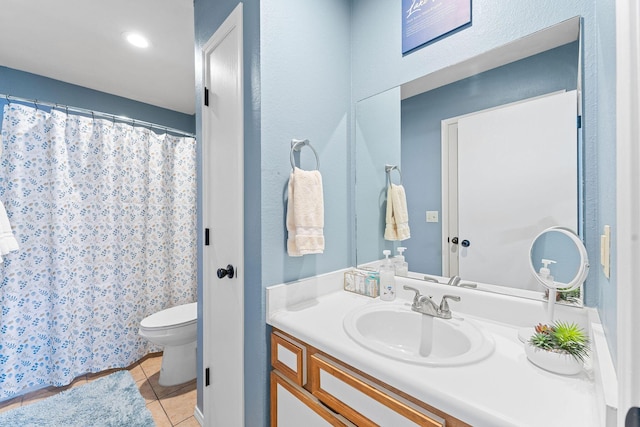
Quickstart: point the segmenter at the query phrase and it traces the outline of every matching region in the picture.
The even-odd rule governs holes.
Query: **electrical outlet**
[[[438,216],[438,211],[426,211],[426,222],[431,222],[436,223],[439,221]]]

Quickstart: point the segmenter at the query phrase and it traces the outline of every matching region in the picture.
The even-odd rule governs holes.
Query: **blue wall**
[[[596,283],[595,289],[599,292],[598,305],[599,313],[605,329],[609,347],[615,364],[617,361],[617,327],[617,303],[616,208],[616,101],[615,8],[615,0],[599,0],[596,2],[597,32],[596,49],[585,54],[586,61],[594,62],[597,70],[596,82],[590,83],[597,86],[597,99],[594,104],[597,111],[597,119],[595,123],[596,144],[593,162],[597,163],[597,190],[590,192],[595,201],[597,214],[591,218],[594,239],[603,233],[604,225],[612,225],[611,246],[611,274],[609,279],[605,277],[599,262],[599,253],[590,252],[592,276]]]
[[[340,269],[350,265],[350,245],[348,181],[349,136],[351,115],[350,32],[350,4],[343,0],[324,0],[320,2],[308,2],[296,0],[262,0],[261,35],[262,186],[262,257],[263,284],[267,286]],[[325,201],[324,222],[325,249],[324,254],[290,258],[286,253],[285,197],[290,171],[290,142],[292,138],[309,139],[319,156]],[[311,150],[303,149],[299,155],[303,169],[315,169],[315,159]]]
[[[353,140],[355,135],[354,116],[355,102],[492,49],[577,15],[585,18],[584,46],[585,208],[585,234],[587,249],[594,260],[599,252],[600,220],[597,215],[610,198],[599,198],[599,192],[611,192],[615,182],[614,165],[598,165],[598,137],[608,138],[603,150],[613,155],[614,140],[608,127],[597,129],[595,124],[616,114],[596,108],[597,101],[612,105],[612,73],[607,66],[599,78],[599,63],[613,52],[612,39],[596,36],[599,30],[612,31],[613,0],[607,0],[597,9],[605,18],[602,24],[597,23],[595,2],[591,0],[520,2],[508,0],[474,0],[473,5],[473,25],[405,56],[401,54],[400,3],[386,0],[335,0],[319,2],[304,2],[289,0],[248,0],[244,2],[245,132],[245,389],[246,425],[268,425],[268,331],[264,322],[264,288],[271,284],[289,281],[347,266],[353,258],[355,234],[353,230]],[[291,138],[309,138],[319,152],[325,188],[327,250],[323,254],[289,260],[285,251],[284,195],[289,172],[289,142]],[[195,0],[196,70],[201,73],[201,48],[237,4],[238,0]],[[615,300],[615,292],[602,286],[588,303],[599,307],[610,344],[615,342],[615,306],[602,300]],[[615,213],[611,207],[605,218],[615,227]],[[200,106],[202,86],[198,75],[196,90]],[[199,111],[196,115],[197,134],[202,131]],[[608,177],[601,183],[607,188],[599,189],[598,174]],[[311,154],[302,152],[304,163]],[[201,293],[202,273],[200,269],[199,284]]]
[[[350,264],[351,246],[349,204],[349,138],[351,114],[350,79],[350,2],[343,0],[316,2],[303,2],[292,0],[244,1],[245,131],[245,420],[246,425],[268,425],[269,380],[268,331],[265,322],[265,287],[346,267]],[[319,154],[325,199],[325,254],[291,258],[286,254],[285,195],[291,166],[289,162],[291,138],[308,138]],[[237,1],[195,0],[196,57],[199,62],[202,47],[236,5]],[[315,161],[310,150],[304,148],[300,155],[303,169],[313,168]],[[199,107],[196,116],[197,134],[201,134],[201,117]],[[201,76],[197,76],[197,96],[202,93]],[[203,273],[199,270],[200,296]],[[201,73],[202,64],[196,63],[197,73]],[[198,406],[203,409],[203,402],[199,396]],[[203,360],[199,355],[199,372]]]
[[[190,133],[195,133],[195,116],[181,113],[124,98],[41,76],[4,67],[0,67],[0,93],[7,95],[46,102],[60,104],[127,117],[184,131]],[[6,104],[6,99],[0,97],[0,107]]]
[[[561,90],[575,90],[577,85],[578,54],[579,42],[574,42],[430,91],[402,101],[402,164],[404,177],[412,177],[404,180],[408,200],[409,218],[415,218],[410,222],[412,238],[405,256],[412,270],[440,275],[442,268],[442,228],[440,223],[425,223],[424,212],[428,210],[436,210],[442,213],[441,200],[441,120]]]
[[[603,323],[612,357],[616,360],[615,172],[615,1],[580,0],[561,2],[550,0],[527,2],[504,0],[478,0],[473,2],[473,21],[471,26],[404,56],[401,53],[401,23],[398,3],[385,0],[353,0],[352,94],[354,101],[360,100],[488,51],[532,33],[576,16],[583,18],[583,117],[585,189],[584,194],[584,241],[593,264],[587,282],[588,305],[597,307]],[[605,224],[612,225],[611,257],[613,274],[609,280],[603,277],[599,267],[600,235]]]

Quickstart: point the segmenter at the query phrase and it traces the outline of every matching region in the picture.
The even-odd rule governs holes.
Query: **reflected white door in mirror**
[[[541,287],[536,279],[530,274],[527,255],[530,243],[539,232],[552,225],[561,225],[573,229],[577,228],[577,130],[576,126],[577,104],[576,90],[546,95],[442,121],[443,241],[443,276],[458,275],[469,281],[539,291]]]

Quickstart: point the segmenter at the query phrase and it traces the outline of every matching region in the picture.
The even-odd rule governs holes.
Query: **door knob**
[[[455,237],[450,241],[454,244],[458,244],[458,237]]]
[[[470,246],[470,242],[466,239],[461,242],[461,246],[465,247],[469,247]]]
[[[234,267],[230,264],[228,264],[226,269],[220,267],[217,271],[217,277],[221,279],[225,277],[227,275],[230,279],[234,277],[234,273],[235,273]]]

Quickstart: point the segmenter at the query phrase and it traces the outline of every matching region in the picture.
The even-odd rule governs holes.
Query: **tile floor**
[[[155,353],[147,356],[127,368],[131,373],[158,427],[201,427],[193,415],[196,404],[196,379],[181,385],[169,387],[159,386],[158,381],[162,357],[162,353]],[[89,374],[76,378],[72,384],[62,388],[49,387],[0,403],[0,412],[39,401],[69,388],[75,387],[112,373],[117,370],[110,370],[95,374]]]

